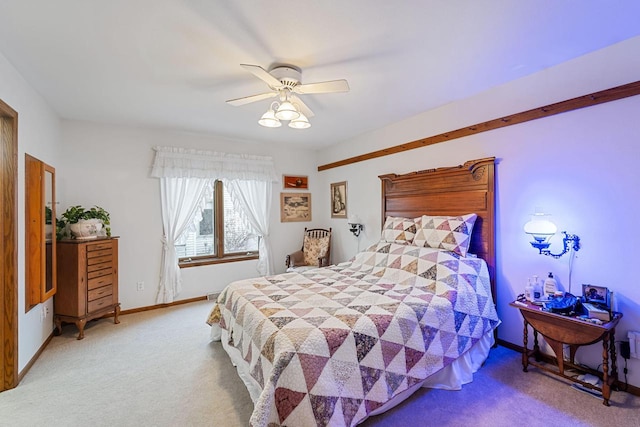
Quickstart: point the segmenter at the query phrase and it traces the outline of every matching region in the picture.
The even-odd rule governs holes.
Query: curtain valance
[[[151,177],[162,178],[197,178],[231,180],[248,180],[278,182],[272,157],[243,154],[235,154],[175,147],[153,147],[156,153],[151,173]]]

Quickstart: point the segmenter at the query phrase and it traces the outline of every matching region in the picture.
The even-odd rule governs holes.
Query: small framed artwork
[[[610,293],[607,287],[605,287],[587,284],[582,284],[582,291],[585,302],[598,304],[603,305],[610,307]]]
[[[280,202],[281,218],[281,222],[290,222],[311,221],[311,193],[284,193],[284,192],[279,195],[281,195]]]
[[[283,186],[284,190],[301,189],[308,189],[308,176],[303,176],[283,175]]]
[[[342,181],[344,182],[332,183],[330,191],[331,193],[331,218],[347,218],[347,181]]]

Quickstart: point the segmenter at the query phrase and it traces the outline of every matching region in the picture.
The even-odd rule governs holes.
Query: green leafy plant
[[[52,224],[52,211],[50,207],[46,206],[45,207],[45,224]]]
[[[96,219],[100,220],[105,227],[106,236],[111,236],[110,221],[110,214],[103,208],[99,206],[95,206],[89,209],[84,208],[80,205],[70,206],[61,216],[61,219],[56,221],[58,238],[61,238],[65,236],[68,223],[69,224],[74,224],[81,220]]]
[[[64,220],[60,219],[56,219],[56,240],[60,240],[66,237],[66,223]]]
[[[84,219],[97,219],[101,220],[105,227],[107,232],[107,235],[110,236],[110,216],[108,212],[101,207],[97,206],[93,206],[90,210],[84,212]]]
[[[73,224],[77,222],[82,219],[87,219],[84,217],[86,210],[81,205],[75,205],[77,206],[72,206],[67,209],[61,216],[65,224]]]

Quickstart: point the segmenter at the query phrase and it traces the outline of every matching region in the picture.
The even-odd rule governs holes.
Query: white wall
[[[4,56],[0,53],[0,98],[18,113],[18,200],[18,236],[18,370],[22,370],[49,336],[53,328],[52,314],[53,310],[53,299],[49,300],[32,308],[29,312],[25,313],[25,247],[24,243],[25,229],[25,152],[54,167],[58,167],[60,140],[60,123],[54,112],[44,101],[24,80]],[[42,322],[40,317],[42,310],[47,307],[49,315]],[[60,168],[56,170],[57,174],[61,172]]]
[[[627,330],[640,330],[640,293],[634,268],[640,232],[635,216],[640,209],[638,194],[640,149],[638,138],[640,134],[640,96],[629,98],[566,113],[415,150],[358,163],[321,172],[319,178],[327,193],[331,182],[348,180],[348,209],[362,218],[366,228],[359,242],[361,249],[379,239],[381,223],[380,186],[378,175],[392,172],[399,173],[460,164],[472,159],[494,156],[498,159],[496,172],[497,194],[497,263],[498,311],[503,323],[499,331],[499,338],[522,346],[522,320],[517,310],[507,305],[524,290],[527,277],[553,272],[567,291],[569,284],[569,256],[557,260],[539,255],[529,244],[522,228],[537,206],[552,214],[559,229],[577,234],[581,239],[582,246],[573,263],[571,293],[580,294],[583,282],[606,286],[615,292],[618,310],[625,314],[617,329],[616,340],[625,339]],[[333,146],[318,153],[319,165],[388,147],[638,80],[640,68],[640,41],[639,37],[458,102],[453,103],[374,132]],[[337,231],[334,235],[334,261],[346,260],[357,251],[358,240],[347,231],[346,220],[330,220],[328,200],[320,212]],[[578,360],[595,368],[601,363],[602,345],[595,345],[578,351]],[[640,361],[631,359],[629,363],[629,383],[640,387]],[[551,248],[555,253],[561,249],[560,239],[556,238]],[[618,368],[625,362],[619,357]]]
[[[64,121],[62,126],[64,175],[59,176],[58,184],[65,188],[67,197],[61,201],[61,213],[69,206],[78,204],[88,207],[98,204],[110,212],[112,234],[119,237],[119,294],[122,310],[155,305],[159,280],[162,230],[160,211],[159,180],[149,176],[154,154],[153,146],[176,146],[226,152],[273,156],[277,174],[309,175],[311,193],[320,187],[315,172],[315,152],[311,151],[238,141],[192,133],[153,129],[131,128],[72,121]],[[200,296],[222,290],[230,281],[257,276],[256,261],[243,261],[182,269],[183,291],[176,299],[181,300]],[[314,226],[314,222],[281,223],[279,205],[282,180],[273,186],[270,232],[276,272],[283,272],[285,255],[301,247],[304,227]],[[139,280],[145,282],[145,291],[136,291],[136,284]],[[312,202],[312,218],[318,209]]]

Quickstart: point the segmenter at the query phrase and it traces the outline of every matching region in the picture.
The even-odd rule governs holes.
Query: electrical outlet
[[[630,351],[630,357],[633,358],[640,358],[640,332],[629,331],[628,334],[629,343]]]
[[[138,283],[137,281],[137,291],[144,291],[144,283],[143,281],[139,281]]]

